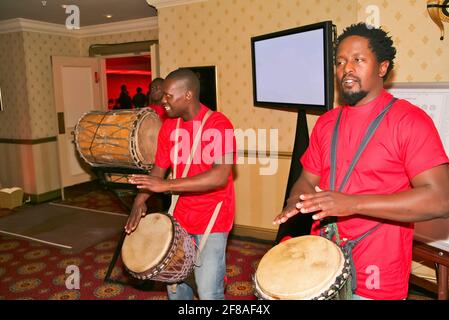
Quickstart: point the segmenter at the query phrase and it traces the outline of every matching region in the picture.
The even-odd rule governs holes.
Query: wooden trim
[[[182,5],[189,5],[195,3],[201,2],[205,2],[208,0],[147,0],[147,3],[153,6],[157,9],[165,8]]]
[[[246,237],[252,238],[260,240],[270,241],[274,241],[276,238],[277,234],[277,230],[275,230],[264,228],[255,227],[242,225],[234,225],[234,226],[231,232],[231,236]]]
[[[41,194],[27,194],[25,195],[25,199],[30,198],[32,204],[37,204],[60,198],[61,198],[61,190],[59,189],[57,190],[56,190],[48,192]]]
[[[56,136],[54,137],[49,137],[37,139],[10,139],[0,138],[0,143],[11,144],[33,145],[38,144],[46,143],[50,142],[57,141],[57,137]]]
[[[71,30],[67,29],[65,25],[45,22],[34,20],[21,18],[17,18],[0,21],[0,33],[25,32],[36,32],[48,34],[73,37],[78,39],[97,36],[101,36],[120,33],[154,30],[158,30],[158,17],[149,17],[147,18],[143,18],[95,25],[83,26],[79,29]]]
[[[437,283],[436,286],[431,285],[431,282],[424,280],[412,275],[410,279],[411,282],[426,289],[438,293],[438,300],[448,300],[449,296],[448,289],[448,276],[449,256],[449,252],[428,245],[422,242],[414,241],[413,244],[413,259],[416,261],[425,260],[434,263],[438,265],[437,269],[438,271]]]

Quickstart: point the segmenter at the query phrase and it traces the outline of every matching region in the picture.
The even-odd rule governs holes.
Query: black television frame
[[[280,107],[289,108],[297,110],[314,111],[325,112],[333,108],[334,98],[334,44],[333,42],[334,26],[330,20],[293,28],[257,36],[251,38],[251,48],[253,92],[253,100],[254,106],[267,107]],[[323,105],[303,104],[290,103],[271,101],[258,101],[257,98],[256,73],[255,58],[255,43],[259,41],[310,31],[316,30],[323,29],[324,71],[324,81],[325,89],[324,91],[325,97]]]

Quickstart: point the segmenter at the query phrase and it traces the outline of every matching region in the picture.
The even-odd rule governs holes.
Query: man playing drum
[[[354,299],[406,299],[408,292],[408,283],[411,266],[414,222],[449,217],[449,161],[432,120],[424,111],[404,100],[395,100],[384,88],[384,82],[392,68],[396,52],[391,39],[382,29],[360,23],[349,27],[337,38],[336,59],[336,76],[344,106],[334,109],[321,116],[314,127],[308,148],[301,158],[303,169],[290,194],[287,205],[273,221],[280,224],[298,213],[313,213],[312,234],[325,236],[337,242],[343,247],[352,241],[352,257],[355,268],[356,288]]]
[[[187,69],[179,69],[170,73],[163,82],[163,95],[162,102],[169,118],[164,122],[159,133],[155,164],[150,175],[134,175],[130,182],[137,185],[140,191],[136,197],[125,230],[128,234],[133,232],[137,227],[141,218],[147,211],[146,201],[152,192],[169,192],[180,195],[174,211],[174,217],[185,230],[191,235],[198,245],[202,238],[215,209],[219,208],[218,215],[194,271],[199,299],[224,299],[225,251],[228,234],[232,227],[235,213],[235,198],[232,171],[232,167],[236,160],[236,148],[232,123],[220,112],[208,113],[209,109],[199,102],[199,81],[195,74]],[[167,286],[169,299],[193,299],[193,289],[184,282],[175,286]],[[202,135],[188,171],[187,177],[181,178],[196,136],[203,119],[209,115],[202,128]],[[176,172],[172,179],[164,179],[169,168]],[[222,202],[221,208],[216,205]],[[180,130],[176,134],[178,125]],[[175,141],[179,142],[175,148]]]

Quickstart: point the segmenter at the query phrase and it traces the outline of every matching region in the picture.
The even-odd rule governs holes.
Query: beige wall
[[[397,52],[394,75],[392,81],[401,82],[445,82],[449,81],[449,24],[445,23],[446,37],[444,41],[440,41],[440,30],[430,18],[427,12],[426,6],[427,0],[397,0],[393,1],[373,0],[359,0],[358,19],[364,22],[368,14],[364,13],[367,6],[378,6],[380,13],[380,23],[384,30],[388,31],[393,38]]]
[[[338,0],[334,1],[313,0],[208,0],[208,1],[159,9],[159,34],[161,69],[161,75],[166,76],[170,71],[179,67],[213,65],[217,66],[218,76],[218,109],[230,118],[236,128],[277,128],[279,132],[279,152],[292,153],[297,113],[253,107],[252,99],[250,37],[325,20],[332,20],[340,34],[346,26],[359,21],[367,21],[371,14],[366,12],[367,6],[377,6],[380,13],[380,23],[384,29],[391,32],[398,52],[393,81],[411,81],[415,82],[438,81],[449,81],[449,61],[448,38],[444,41],[439,41],[439,31],[427,15],[425,0],[398,0],[392,1],[374,0]],[[262,176],[258,174],[258,165],[239,165],[237,169],[238,175],[236,180],[237,206],[236,224],[247,226],[260,227],[276,231],[270,220],[281,210],[290,163],[289,159],[280,159],[277,176]],[[312,129],[317,117],[308,114],[308,128]]]
[[[51,56],[88,56],[88,49],[91,44],[102,43],[118,43],[151,40],[157,39],[157,31],[149,30],[81,38],[34,32],[19,32],[0,34],[0,84],[2,91],[5,111],[0,113],[0,139],[9,139],[4,143],[0,142],[0,184],[4,187],[18,186],[24,188],[25,192],[34,195],[44,194],[60,188],[59,179],[57,146],[55,141],[40,143],[35,143],[36,139],[53,138],[57,136],[57,124],[54,100],[51,60]],[[8,140],[16,140],[10,144]]]
[[[0,34],[0,86],[2,90],[2,96],[4,111],[0,112],[0,138],[30,139],[32,135],[31,124],[28,100],[26,68],[26,61],[24,48],[23,33],[19,32]]]

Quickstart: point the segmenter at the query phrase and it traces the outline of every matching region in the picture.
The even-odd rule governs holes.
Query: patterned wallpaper
[[[176,67],[193,66],[216,65],[218,76],[218,109],[226,114],[231,120],[236,128],[259,128],[264,129],[279,128],[279,151],[292,151],[296,124],[296,113],[262,108],[255,108],[252,103],[251,57],[250,37],[325,20],[333,20],[338,27],[356,19],[356,1],[292,0],[209,0],[204,2],[163,9],[159,10],[159,15],[161,75],[164,76]],[[315,117],[309,117],[309,130],[313,125]]]
[[[384,30],[388,31],[392,35],[397,51],[395,66],[394,77],[390,80],[398,82],[449,82],[449,36],[447,36],[447,32],[449,25],[445,22],[446,38],[442,41],[439,40],[440,34],[440,30],[429,17],[426,7],[427,0],[397,0],[393,1],[381,0],[359,0],[359,7],[358,14],[359,20],[364,21],[367,15],[365,12],[367,6],[377,6],[380,12],[379,19]]]
[[[0,113],[0,138],[9,139],[37,139],[55,136],[57,133],[51,62],[50,56],[54,55],[65,56],[88,56],[88,49],[91,44],[102,43],[118,43],[149,40],[157,39],[157,30],[147,30],[120,34],[114,34],[103,36],[88,37],[79,39],[73,37],[34,32],[20,32],[0,34],[0,84],[2,88],[3,98],[6,110]]]
[[[57,124],[54,100],[51,58],[52,55],[65,56],[79,56],[79,40],[71,37],[31,32],[23,32],[27,78],[27,86],[29,109],[31,120],[32,135],[29,139],[36,139],[54,136],[57,134]]]
[[[5,138],[28,139],[31,137],[31,130],[29,109],[28,102],[27,81],[23,37],[23,33],[17,32],[12,33],[0,34],[0,86],[2,90],[2,98],[4,107],[4,111],[0,112],[0,138]]]
[[[252,103],[252,90],[250,44],[250,37],[270,32],[329,19],[337,25],[337,33],[342,32],[345,27],[358,21],[367,21],[369,6],[376,6],[380,14],[380,23],[386,31],[391,31],[398,52],[396,60],[396,69],[391,80],[405,82],[449,81],[449,62],[448,37],[443,41],[439,41],[439,30],[428,17],[425,0],[337,0],[333,1],[323,0],[209,0],[205,2],[159,9],[161,75],[164,76],[174,68],[185,66],[216,65],[218,73],[218,108],[230,118],[237,128],[279,128],[279,151],[291,151],[296,122],[296,113],[254,107]],[[316,116],[308,115],[309,132],[316,121]]]

